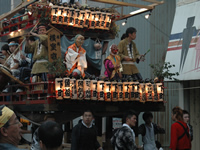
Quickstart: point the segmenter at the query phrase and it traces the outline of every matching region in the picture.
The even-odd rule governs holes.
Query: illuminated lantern
[[[91,88],[91,100],[97,100],[97,80],[91,80],[90,86]]]
[[[96,20],[95,20],[97,15],[96,12],[91,12],[90,19],[89,29],[95,29],[95,26]]]
[[[85,15],[85,11],[81,10],[80,9],[79,22],[79,27],[82,28],[83,28],[84,24]]]
[[[63,18],[63,25],[68,25],[69,23],[69,15],[70,17],[69,7],[64,7]]]
[[[76,83],[76,79],[72,78],[71,80],[70,78],[70,95],[71,99],[77,99],[77,94]]]
[[[111,101],[111,82],[109,81],[105,81],[104,84],[104,95],[105,101]]]
[[[58,10],[58,6],[52,6],[51,15],[51,22],[54,24],[58,23],[57,22],[57,16]]]
[[[87,28],[89,27],[90,20],[91,12],[90,10],[85,10],[84,26],[83,24],[83,26]]]
[[[111,23],[111,18],[112,14],[108,13],[106,13],[105,26],[104,25],[105,29],[104,27],[105,30],[109,30]]]
[[[80,10],[79,9],[75,9],[74,22],[74,27],[80,27],[79,22]]]
[[[56,78],[55,81],[55,87],[56,95],[56,99],[60,99],[59,100],[63,99],[63,79],[61,78]]]
[[[129,101],[129,82],[123,82],[123,100],[125,101]]]
[[[129,94],[130,101],[133,101],[134,99],[134,87],[135,83],[132,81],[130,81],[129,84],[129,92],[130,96]]]
[[[63,81],[63,92],[64,98],[69,99],[70,97],[70,78],[68,77],[66,78],[64,78]]]
[[[134,82],[134,99],[135,101],[139,101],[140,99],[140,95],[139,88],[140,90],[139,85],[140,85],[139,82]]]
[[[100,29],[101,17],[101,13],[102,12],[98,11],[97,10],[96,15],[95,21],[96,21],[95,25],[95,29]]]
[[[140,102],[145,102],[146,100],[146,92],[145,83],[140,83],[139,88],[140,98]]]
[[[73,8],[69,8],[69,24],[67,25],[72,26],[74,25],[74,23],[75,9]]]
[[[90,100],[91,96],[90,85],[90,79],[85,79],[83,82],[84,98],[86,100]]]
[[[102,12],[101,14],[100,25],[100,29],[104,30],[105,26],[106,17],[106,13]]]
[[[157,87],[157,88],[158,101],[163,101],[163,94],[164,96],[163,92],[162,83],[156,83]]]
[[[57,24],[63,24],[63,20],[64,14],[63,16],[64,12],[64,7],[59,6],[58,8],[57,17]]]
[[[117,93],[118,87],[117,89],[118,86],[116,81],[112,81],[111,84],[111,97],[112,101],[116,102],[117,100],[118,102],[118,91]]]
[[[77,96],[80,101],[81,100],[84,98],[83,85],[83,79],[80,79],[76,80]]]
[[[118,93],[118,101],[123,101],[123,84],[120,80],[117,84],[118,88],[117,86],[118,89],[117,91]]]
[[[97,90],[98,100],[103,101],[104,101],[104,81],[97,81]]]
[[[145,87],[146,85],[146,101],[152,101],[153,99],[152,92],[153,94],[153,87],[151,83],[149,82],[150,83],[146,83]]]

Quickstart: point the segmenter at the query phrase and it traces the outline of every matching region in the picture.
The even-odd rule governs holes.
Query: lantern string
[[[166,90],[171,91],[184,90],[197,89],[199,89],[200,87],[200,86],[196,87],[191,87],[183,88],[169,89],[165,88],[164,91],[168,91]]]

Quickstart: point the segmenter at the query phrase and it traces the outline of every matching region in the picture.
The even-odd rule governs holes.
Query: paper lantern
[[[85,79],[83,82],[84,98],[86,100],[90,100],[91,96],[90,85],[90,79]]]
[[[90,20],[91,12],[90,10],[85,10],[85,17],[83,26],[87,28],[89,27]]]
[[[104,84],[104,95],[105,101],[111,101],[111,82],[109,81],[105,81]]]
[[[157,87],[157,88],[158,101],[163,101],[163,94],[164,96],[163,91],[162,85],[163,87],[162,83],[156,83]]]
[[[118,94],[117,89],[118,91],[118,85],[116,81],[112,81],[111,84],[111,97],[112,101],[116,102],[117,100],[118,102]]]
[[[139,82],[134,82],[134,99],[135,101],[139,101],[140,99],[140,97],[139,88],[140,90],[139,85],[140,85]]]
[[[63,79],[61,78],[56,78],[55,81],[55,87],[56,95],[56,99],[62,100],[63,98]]]
[[[130,81],[129,84],[129,95],[130,101],[134,101],[134,87],[135,83],[132,81]]]
[[[95,21],[96,21],[95,25],[95,29],[100,29],[101,17],[101,13],[102,12],[98,11],[97,10],[96,15]]]
[[[77,94],[76,83],[76,79],[72,78],[71,80],[70,78],[70,98],[73,99],[77,99]]]
[[[70,79],[68,76],[67,78],[63,78],[63,92],[64,98],[69,99],[70,97]]]
[[[97,93],[98,97],[97,95],[98,99],[98,100],[103,101],[104,101],[104,81],[97,81]]]
[[[77,96],[78,100],[82,100],[84,98],[83,85],[83,79],[80,79],[76,80]]]
[[[145,102],[146,100],[146,90],[145,83],[140,83],[139,88],[140,98],[140,102]]]
[[[146,83],[145,87],[146,85],[146,101],[153,101],[153,96],[152,95],[153,91],[153,87],[151,83],[149,82],[150,83]]]
[[[91,86],[91,100],[97,100],[97,80],[91,80],[90,86],[91,84],[90,88]]]
[[[117,84],[118,88],[117,86],[118,90],[117,89],[118,92],[118,101],[123,101],[123,84],[120,80]]]
[[[123,100],[125,101],[129,101],[129,82],[123,82]]]

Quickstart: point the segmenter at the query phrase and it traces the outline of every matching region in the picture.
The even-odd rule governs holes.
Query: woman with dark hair
[[[183,110],[179,107],[174,107],[172,110],[172,120],[177,122],[172,124],[171,129],[171,137],[170,148],[173,150],[190,150],[191,148],[191,144],[189,132],[189,129],[187,125],[183,120]]]

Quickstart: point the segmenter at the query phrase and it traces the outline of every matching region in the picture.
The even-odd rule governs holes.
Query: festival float
[[[118,27],[115,23],[116,21],[128,18],[154,9],[154,7],[163,3],[153,0],[144,0],[154,4],[148,6],[128,3],[117,1],[93,0],[99,2],[125,6],[139,7],[139,11],[128,15],[121,15],[112,9],[106,8],[101,9],[97,8],[83,7],[78,8],[70,5],[61,5],[56,3],[50,4],[37,2],[36,0],[32,0],[22,3],[12,11],[0,16],[1,23],[0,30],[0,42],[7,42],[9,39],[18,38],[20,42],[18,49],[23,52],[25,38],[29,32],[34,30],[39,23],[44,22],[48,25],[48,29],[47,33],[48,37],[48,64],[49,72],[47,76],[47,81],[30,82],[30,80],[25,83],[14,77],[9,69],[3,65],[0,66],[0,80],[1,82],[0,91],[7,87],[11,90],[7,93],[0,92],[0,105],[4,104],[10,106],[16,111],[34,121],[39,122],[38,118],[34,116],[41,112],[55,112],[57,118],[63,121],[63,116],[66,122],[76,117],[81,115],[82,110],[86,107],[90,107],[94,109],[97,116],[107,116],[118,115],[128,109],[133,109],[140,112],[145,110],[154,111],[162,111],[165,109],[163,95],[163,84],[155,82],[140,82],[129,79],[115,80],[105,80],[98,76],[87,72],[85,77],[74,78],[65,74],[66,69],[63,63],[64,55],[66,49],[63,49],[63,43],[67,43],[64,47],[69,47],[71,40],[78,34],[83,35],[88,43],[92,46],[96,57],[101,57],[101,51],[107,48],[108,43],[106,41],[110,39],[114,39],[118,31]],[[12,17],[24,8],[26,9],[25,13],[16,17]],[[18,87],[22,87],[23,91],[18,93],[13,90]],[[8,85],[8,82],[13,82],[16,84]],[[100,48],[97,50],[95,50],[95,46]],[[88,63],[92,64],[91,59]],[[88,68],[92,67],[88,64]]]

